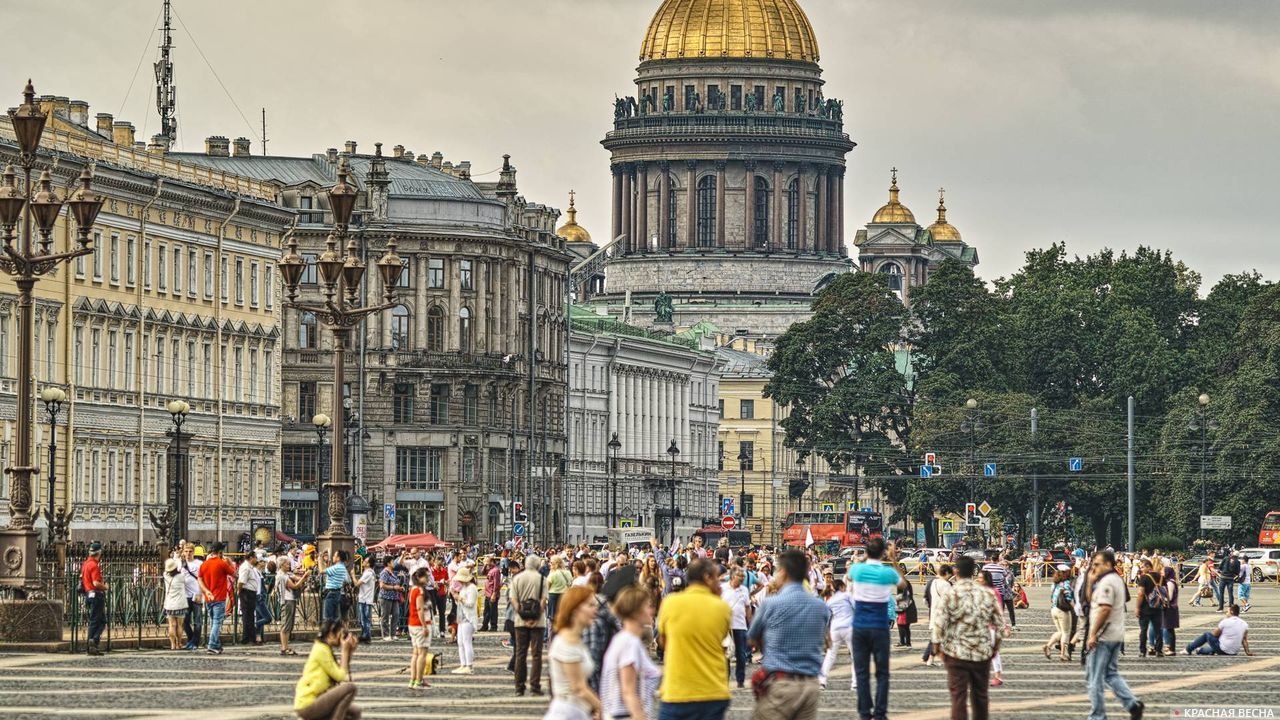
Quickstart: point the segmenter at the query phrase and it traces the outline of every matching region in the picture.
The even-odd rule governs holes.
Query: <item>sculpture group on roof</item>
[[[812,102],[806,100],[803,89],[796,87],[794,103],[795,114],[834,120],[843,122],[843,101],[832,99],[824,99],[820,90]],[[614,108],[615,121],[643,116],[658,111],[659,104],[652,94],[644,93],[638,101],[634,96],[615,97]],[[705,105],[700,93],[695,90],[686,99],[685,111],[699,114],[707,111],[722,112],[727,110],[726,95],[723,91],[710,92]],[[754,113],[767,109],[761,97],[754,93],[747,93],[743,98],[743,112]],[[786,114],[786,98],[783,90],[777,90],[772,97],[771,110],[777,114]],[[675,111],[674,94],[664,93],[661,99],[661,112],[666,114]]]

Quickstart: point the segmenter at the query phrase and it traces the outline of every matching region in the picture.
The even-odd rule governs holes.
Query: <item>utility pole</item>
[[[1127,533],[1127,549],[1132,553],[1135,549],[1135,515],[1136,499],[1135,476],[1135,450],[1134,427],[1135,399],[1131,394],[1127,400],[1127,426],[1128,430],[1127,451],[1127,510],[1128,514]]]
[[[267,148],[267,143],[268,141],[267,134],[266,113],[265,106],[261,111],[261,123],[262,135],[261,139],[264,156],[268,155]]]
[[[162,42],[160,48],[160,58],[154,65],[156,84],[156,99],[157,109],[160,116],[160,131],[158,136],[164,144],[166,151],[171,150],[176,140],[177,127],[176,112],[176,88],[173,84],[173,65],[171,61],[172,40],[171,35],[171,0],[163,0],[163,11]]]
[[[1032,496],[1031,519],[1031,537],[1038,540],[1039,528],[1039,500],[1038,477],[1034,459],[1032,465]],[[1031,443],[1033,454],[1035,450],[1038,416],[1037,408],[1032,408],[1030,412],[1030,421]]]

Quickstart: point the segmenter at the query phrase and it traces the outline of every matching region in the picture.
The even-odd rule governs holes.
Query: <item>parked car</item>
[[[834,575],[839,578],[844,576],[847,572],[848,566],[852,563],[861,562],[866,559],[866,552],[865,547],[859,546],[849,546],[841,549],[839,553],[829,559]]]
[[[1239,554],[1250,559],[1252,582],[1262,582],[1268,580],[1275,580],[1280,573],[1280,548],[1270,547],[1256,547],[1239,550]]]

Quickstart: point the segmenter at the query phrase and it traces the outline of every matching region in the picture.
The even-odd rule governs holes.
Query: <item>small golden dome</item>
[[[590,234],[587,230],[578,224],[576,220],[575,196],[575,192],[571,190],[569,194],[570,198],[569,206],[566,212],[568,219],[566,223],[556,230],[557,235],[564,238],[570,242],[584,242],[588,243],[592,242]]]
[[[946,215],[946,208],[944,202],[944,196],[945,190],[940,187],[939,192],[938,217],[936,222],[928,228],[932,239],[936,242],[941,241],[961,242],[961,236],[958,230],[952,225],[947,222]]]
[[[640,61],[689,58],[769,58],[818,63],[819,53],[815,33],[807,17],[796,0],[664,0],[649,25],[640,52]]]
[[[896,180],[896,167],[891,170],[892,174],[891,185],[889,189],[889,202],[876,212],[871,222],[876,224],[916,223],[913,213],[899,201],[899,191]]]

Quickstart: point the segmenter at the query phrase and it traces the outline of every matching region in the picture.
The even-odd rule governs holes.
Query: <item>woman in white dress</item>
[[[554,622],[555,634],[549,649],[551,687],[553,699],[543,720],[589,720],[600,715],[601,709],[600,700],[590,688],[587,681],[595,667],[589,650],[582,640],[582,632],[594,622],[598,607],[594,592],[588,587],[579,586],[570,588],[561,596]]]
[[[656,716],[654,709],[654,697],[663,673],[651,660],[645,648],[645,627],[653,624],[653,602],[648,592],[643,587],[633,586],[621,591],[614,602],[613,612],[622,623],[622,630],[613,637],[603,659],[600,680],[600,698],[603,709],[603,720],[626,718],[633,720],[653,720]]]
[[[459,659],[459,667],[452,671],[455,674],[472,674],[475,656],[473,641],[479,622],[477,607],[479,591],[475,584],[475,579],[470,567],[465,565],[457,571],[454,579],[459,588],[454,592],[455,605],[457,609],[457,640]]]

